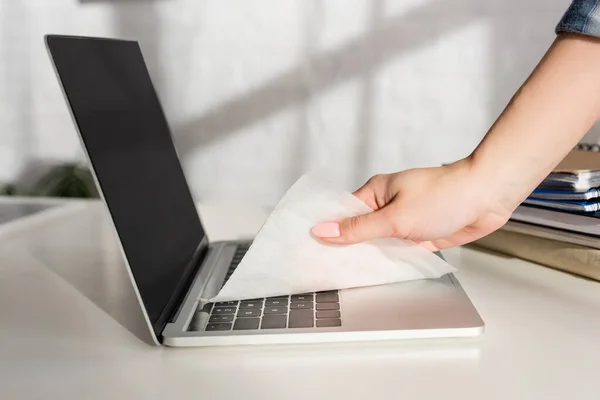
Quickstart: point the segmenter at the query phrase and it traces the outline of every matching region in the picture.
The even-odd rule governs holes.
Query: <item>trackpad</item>
[[[429,329],[439,327],[449,328],[457,323],[456,316],[461,310],[464,299],[448,276],[444,276],[438,279],[431,279],[419,280],[376,286],[348,289],[340,292],[344,324],[345,329],[372,330],[411,329]]]

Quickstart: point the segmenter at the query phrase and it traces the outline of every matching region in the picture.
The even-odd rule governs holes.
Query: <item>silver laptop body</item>
[[[484,323],[460,284],[452,274],[436,279],[318,293],[303,293],[264,299],[255,299],[213,304],[202,303],[199,299],[213,297],[231,275],[250,244],[246,242],[210,242],[205,234],[173,143],[169,127],[148,73],[139,45],[136,41],[100,38],[46,35],[46,44],[52,63],[103,201],[110,215],[134,289],[155,343],[170,346],[206,346],[353,341],[477,336],[484,331]]]

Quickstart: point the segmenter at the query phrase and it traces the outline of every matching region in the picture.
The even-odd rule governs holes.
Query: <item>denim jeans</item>
[[[559,22],[555,29],[556,34],[567,32],[578,33],[596,37],[600,37],[600,0],[573,0],[571,4]]]

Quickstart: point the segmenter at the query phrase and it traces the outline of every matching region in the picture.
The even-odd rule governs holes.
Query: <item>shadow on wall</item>
[[[6,65],[0,71],[4,72],[0,78],[0,83],[7,92],[17,94],[8,107],[2,110],[2,114],[15,118],[18,134],[14,132],[7,132],[8,136],[15,135],[13,146],[19,158],[14,161],[20,167],[27,166],[29,160],[27,156],[33,144],[32,129],[32,119],[29,111],[33,106],[33,98],[31,77],[31,56],[29,52],[25,51],[14,52],[10,51],[14,25],[14,20],[20,21],[24,27],[29,25],[29,17],[27,7],[21,2],[11,2],[0,3],[0,39],[3,43],[0,47],[0,59]],[[24,40],[29,41],[30,34],[26,28],[22,33]],[[10,64],[4,60],[10,60],[11,64],[21,67],[16,71],[10,68]],[[19,88],[12,88],[17,84]]]
[[[290,159],[288,168],[294,176],[302,170],[307,145],[305,135],[308,128],[307,104],[319,94],[351,80],[360,82],[359,96],[360,112],[355,117],[361,139],[356,150],[355,174],[368,162],[370,135],[373,123],[374,73],[398,56],[428,45],[454,32],[475,21],[486,20],[490,27],[490,91],[487,107],[492,118],[498,115],[515,90],[542,55],[544,48],[532,48],[527,38],[538,35],[536,43],[552,40],[554,27],[560,16],[555,5],[548,5],[545,0],[531,0],[524,4],[516,0],[507,0],[501,3],[490,0],[436,0],[423,3],[400,15],[384,15],[383,0],[369,1],[370,9],[365,16],[367,23],[367,32],[336,49],[321,51],[314,50],[316,35],[310,11],[319,11],[323,4],[317,0],[303,2],[305,13],[303,17],[304,57],[303,63],[276,76],[261,85],[198,116],[173,127],[176,143],[183,160],[195,149],[222,139],[247,126],[268,118],[291,106],[298,107],[298,127],[290,139],[298,150]],[[117,37],[140,38],[147,64],[160,96],[166,83],[161,68],[160,50],[161,29],[166,29],[158,13],[158,4],[171,0],[78,0],[82,4],[106,3],[112,5]],[[528,9],[536,11],[536,23],[532,25],[531,12],[520,12]],[[431,16],[438,14],[434,24],[425,25],[422,21],[432,21]],[[22,108],[27,109],[25,89]],[[565,0],[565,10],[570,1]]]
[[[139,40],[142,48],[145,60],[154,82],[158,85],[157,90],[160,94],[161,90],[160,86],[164,81],[161,69],[160,56],[160,43],[161,21],[158,14],[157,3],[167,3],[172,0],[77,0],[84,5],[89,4],[105,3],[112,5],[112,12],[115,23],[115,37],[119,38]]]
[[[144,38],[141,44],[148,68],[155,81],[157,90],[159,94],[163,91],[160,85],[164,82],[159,55],[160,51],[160,21],[156,8],[156,3],[171,1],[169,0],[78,0],[81,4],[106,3],[114,5],[112,9],[115,22],[115,37],[126,38]],[[61,165],[53,161],[36,159],[29,156],[20,160],[21,166],[21,172],[13,182],[0,182],[0,192],[12,193],[20,195],[31,195],[38,192],[39,186],[42,182],[51,175],[58,175],[61,168],[64,182],[72,180],[73,176],[85,175],[84,171],[77,166],[69,164]],[[27,77],[31,72],[27,69],[30,65],[28,52],[22,52],[6,54],[2,59],[13,59],[15,64],[23,66],[20,74],[25,78],[15,80],[13,76],[9,75],[2,77],[4,82],[11,84],[16,81],[21,86],[17,92],[21,95],[16,100],[18,106],[18,116],[20,123],[19,135],[17,139],[16,153],[24,155],[30,154],[33,144],[31,120],[30,114],[22,110],[30,110],[32,106],[32,99],[31,80]],[[0,13],[1,18],[13,18],[25,22],[28,18],[26,6],[19,1],[1,4],[8,4],[7,9]],[[61,190],[57,185],[49,193],[78,193],[96,196],[87,183],[88,176],[84,176],[81,180],[77,190]],[[11,23],[0,23],[0,32],[3,33],[2,38],[11,38],[11,32],[2,30],[2,27],[11,28]],[[67,168],[76,171],[68,177]],[[2,50],[9,50],[9,45],[3,45]],[[15,56],[21,59],[14,60]]]
[[[441,0],[427,3],[397,17],[381,18],[381,0],[371,1],[371,18],[370,29],[366,34],[351,41],[339,48],[310,55],[304,64],[277,76],[260,86],[194,119],[174,128],[183,158],[193,149],[219,139],[239,129],[275,114],[279,111],[308,101],[322,92],[352,79],[361,79],[368,81],[368,75],[395,58],[400,54],[426,45],[447,33],[460,28],[479,16],[476,11],[463,10],[459,13],[451,13],[438,24],[424,29],[418,20],[428,17],[432,11],[444,7],[458,0]],[[363,84],[363,94],[369,97],[369,90]],[[371,105],[362,100],[361,105],[368,109]],[[367,127],[363,120],[359,125],[363,130]]]
[[[502,110],[514,92],[533,68],[544,52],[544,48],[531,48],[530,42],[522,39],[531,35],[548,39],[548,46],[553,38],[553,29],[560,16],[556,12],[556,6],[548,6],[544,0],[532,0],[525,5],[516,0],[508,0],[499,4],[491,0],[442,0],[427,2],[397,16],[384,16],[381,0],[369,1],[368,29],[365,34],[336,49],[316,53],[312,51],[305,52],[306,60],[303,64],[289,70],[238,97],[225,102],[202,115],[174,127],[175,138],[183,159],[197,148],[222,139],[247,126],[269,117],[284,109],[295,106],[302,110],[310,100],[326,90],[354,79],[360,80],[360,111],[357,124],[361,137],[356,156],[356,171],[366,164],[369,151],[369,136],[372,126],[373,73],[387,63],[402,54],[431,43],[462,28],[473,21],[487,20],[491,28],[490,49],[490,97],[487,103],[489,115],[495,118]],[[306,118],[299,117],[298,137],[293,139],[299,152],[290,161],[301,164],[304,145],[302,134],[306,127]],[[538,11],[536,24],[531,24],[531,13],[521,14],[517,11],[526,8]],[[430,20],[433,13],[444,15],[433,25],[423,25],[422,21]],[[303,165],[292,165],[292,171],[300,170]],[[515,71],[527,71],[521,76],[516,75]],[[565,0],[565,10],[569,3]]]
[[[490,73],[490,91],[487,106],[489,117],[493,119],[500,113],[512,95],[543,54],[546,48],[532,48],[529,39],[534,38],[534,43],[552,42],[554,28],[563,12],[544,0],[530,0],[525,4],[517,0],[506,0],[500,4],[492,0],[436,0],[423,3],[399,15],[386,16],[383,0],[368,1],[370,8],[365,16],[367,23],[366,33],[335,49],[318,52],[314,47],[319,38],[313,17],[324,9],[320,0],[303,1],[303,62],[239,96],[223,103],[201,115],[173,127],[174,138],[183,160],[196,149],[222,139],[245,127],[275,115],[282,110],[294,107],[298,109],[297,130],[290,132],[290,141],[295,149],[286,166],[291,180],[303,170],[307,146],[307,135],[309,120],[307,108],[309,102],[323,92],[351,80],[359,80],[359,112],[356,116],[359,141],[355,151],[354,177],[359,178],[360,172],[368,162],[373,122],[374,73],[398,56],[428,45],[461,29],[472,22],[485,20],[490,28],[489,59]],[[165,81],[161,72],[160,31],[161,27],[156,5],[160,0],[130,0],[117,4],[117,0],[79,0],[83,3],[105,2],[115,3],[114,12],[118,36],[143,38],[142,47],[159,94]],[[433,24],[424,25],[422,21],[431,21],[434,14],[440,15]],[[534,25],[531,20],[532,15],[537,17]],[[571,0],[564,0],[566,9]]]

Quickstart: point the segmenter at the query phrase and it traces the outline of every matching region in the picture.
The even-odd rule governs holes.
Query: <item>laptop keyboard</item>
[[[231,301],[206,304],[199,312],[210,315],[204,330],[209,331],[249,330],[299,328],[316,328],[339,327],[342,323],[338,290],[330,291],[245,300],[241,301]],[[225,279],[224,283],[228,280],[248,249],[248,245],[241,245],[237,250]]]

